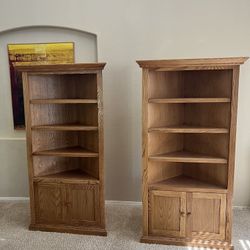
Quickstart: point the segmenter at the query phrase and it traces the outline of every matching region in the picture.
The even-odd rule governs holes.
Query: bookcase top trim
[[[105,67],[106,63],[77,63],[75,64],[64,64],[44,65],[36,65],[22,66],[18,66],[14,67],[19,71],[24,72],[46,72],[63,71],[68,72],[73,71],[92,70],[101,70]]]
[[[212,66],[210,67],[222,66],[220,67],[227,66],[231,66],[243,64],[250,57],[230,57],[226,58],[209,58],[189,59],[180,59],[160,60],[140,60],[136,61],[142,69],[143,68],[150,68],[148,69],[162,68],[166,67],[167,68],[196,67],[207,67]]]

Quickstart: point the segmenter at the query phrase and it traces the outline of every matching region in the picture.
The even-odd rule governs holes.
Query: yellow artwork
[[[53,64],[57,64],[74,63],[74,43],[70,42],[63,43],[51,43],[29,44],[9,44],[8,47],[9,60],[16,66],[23,65],[34,65]]]
[[[8,44],[8,51],[9,61],[11,84],[12,96],[12,100],[14,127],[16,129],[23,129],[25,125],[24,112],[23,101],[22,80],[19,72],[15,71],[15,66],[31,65],[60,64],[74,63],[74,43],[70,42],[63,42],[59,43],[45,43],[23,44]]]

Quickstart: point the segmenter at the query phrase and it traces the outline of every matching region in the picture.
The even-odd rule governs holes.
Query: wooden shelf
[[[98,131],[98,127],[96,126],[85,126],[78,124],[54,124],[52,125],[42,125],[32,126],[32,130],[50,130],[67,131]]]
[[[96,152],[90,151],[81,147],[70,147],[66,148],[62,148],[50,150],[40,151],[34,152],[33,155],[38,155],[53,156],[70,157],[98,157],[99,154]]]
[[[213,192],[226,193],[227,189],[223,187],[213,184],[206,182],[201,181],[187,176],[181,175],[176,177],[175,177],[149,185],[150,190],[151,189],[162,190],[170,190],[191,191],[200,191],[198,190],[209,192]]]
[[[154,99],[149,99],[148,102],[151,103],[165,104],[170,103],[228,103],[230,102],[230,98],[165,98],[159,99],[152,98]]]
[[[66,171],[54,174],[47,175],[43,176],[34,177],[33,180],[36,181],[42,182],[43,181],[69,182],[73,182],[71,183],[77,182],[81,182],[85,184],[98,184],[99,182],[99,180],[88,174],[79,169],[75,169],[75,170]]]
[[[163,154],[152,156],[149,157],[150,160],[157,161],[171,162],[190,163],[208,163],[221,164],[225,164],[227,163],[227,159],[223,158],[215,157],[207,155],[184,151],[177,151],[179,152],[175,152]]]
[[[31,102],[29,103],[34,104],[93,104],[97,103],[97,100],[95,99],[33,99],[29,101]]]
[[[149,132],[169,133],[208,133],[221,134],[225,134],[229,132],[230,131],[226,128],[219,128],[203,127],[185,126],[169,126],[167,127],[157,127],[149,128],[148,131]]]

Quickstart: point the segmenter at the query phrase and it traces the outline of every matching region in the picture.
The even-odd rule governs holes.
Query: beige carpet
[[[89,236],[41,232],[35,232],[27,230],[29,218],[29,206],[27,202],[0,202],[0,250],[52,250],[60,249],[85,250],[108,250],[112,249],[117,250],[157,250],[198,249],[196,248],[187,248],[159,245],[152,245],[139,243],[141,232],[141,207],[129,205],[130,206],[113,205],[109,204],[106,209],[107,213],[107,223],[108,237]],[[250,210],[236,210],[234,213],[234,240],[235,250],[250,250]]]

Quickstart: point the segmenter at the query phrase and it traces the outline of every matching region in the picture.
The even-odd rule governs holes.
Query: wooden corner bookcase
[[[27,143],[27,149],[30,191],[31,220],[30,229],[35,230],[63,232],[84,234],[107,235],[105,228],[104,205],[103,133],[102,73],[105,63],[91,63],[89,64],[73,64],[17,67],[22,73],[24,96]]]
[[[238,90],[239,66],[245,62],[247,57],[235,58],[197,59],[137,61],[143,71],[143,98],[142,102],[143,116],[142,124],[143,130],[142,158],[143,162],[143,235],[140,242],[167,244],[200,247],[209,247],[219,249],[233,249],[231,242],[232,212],[232,200],[234,173],[237,104]]]

